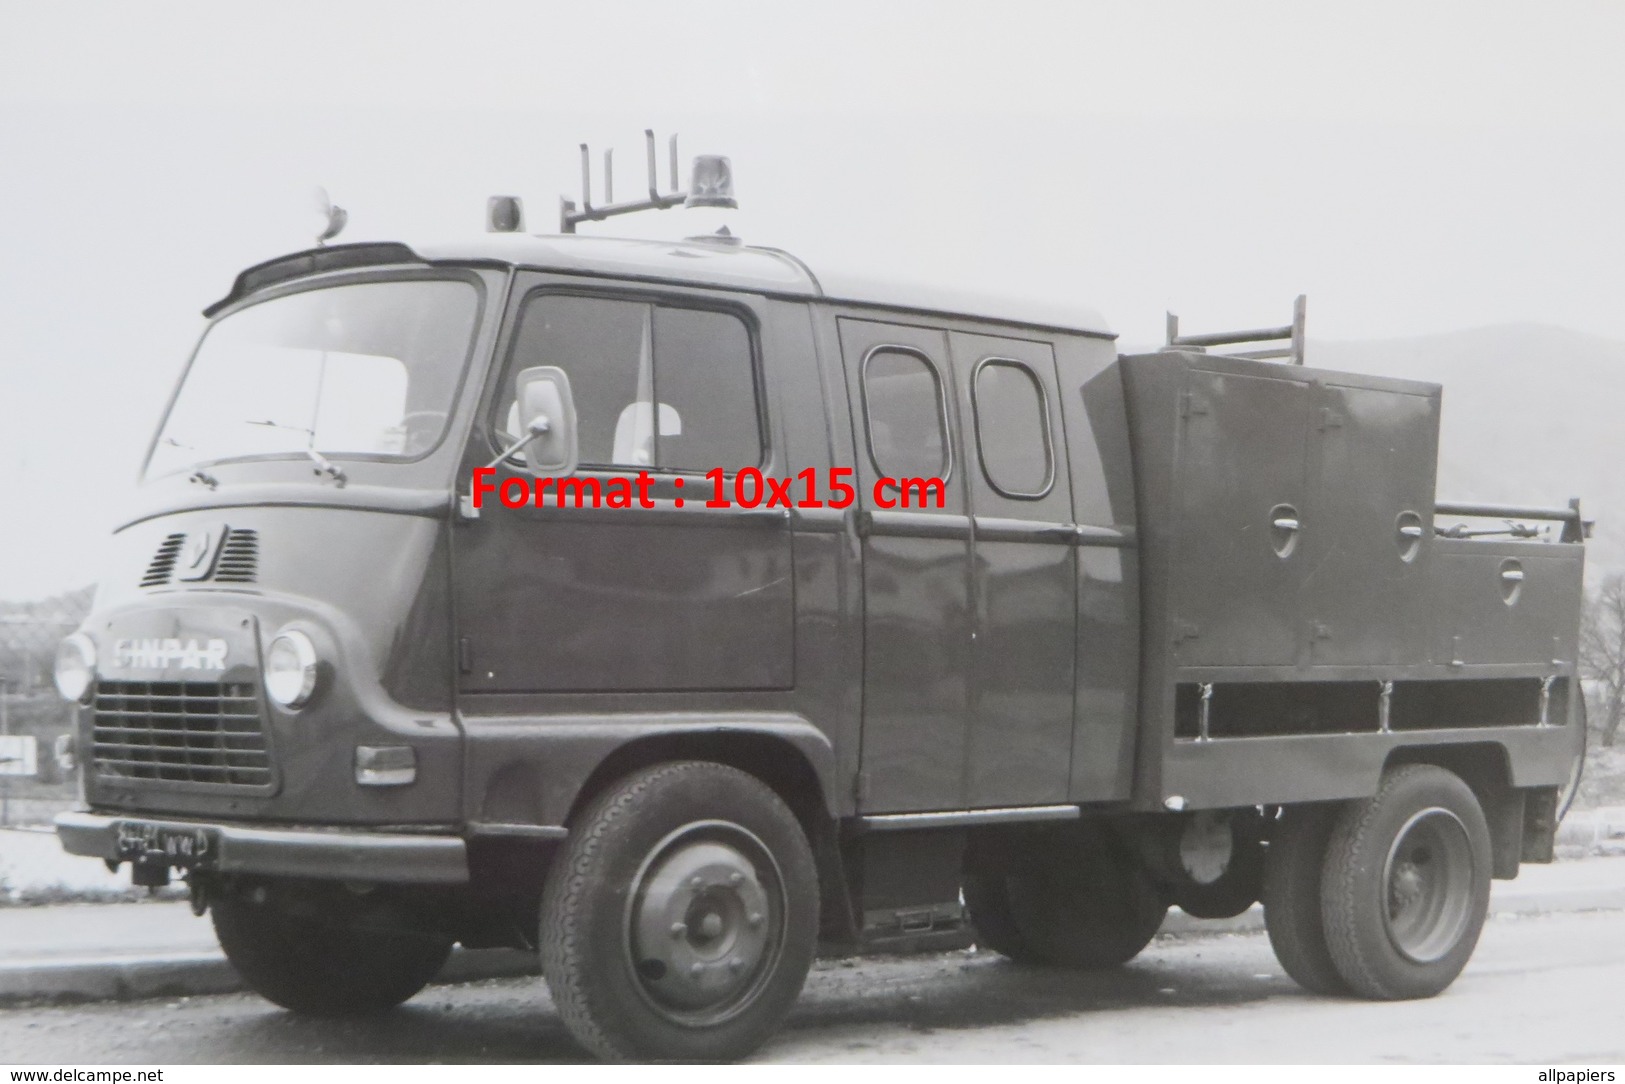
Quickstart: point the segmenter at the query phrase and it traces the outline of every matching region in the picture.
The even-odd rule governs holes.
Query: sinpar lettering
[[[224,670],[228,647],[226,640],[212,638],[201,642],[195,639],[163,638],[144,638],[140,639],[119,639],[114,646],[114,665],[123,668],[161,669],[166,668],[216,670]]]

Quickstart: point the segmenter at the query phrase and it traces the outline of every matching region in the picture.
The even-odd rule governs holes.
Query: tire
[[[230,897],[211,903],[213,927],[226,957],[250,989],[271,1002],[298,1013],[326,1017],[357,1015],[386,1011],[414,996],[439,972],[451,951],[452,940],[440,936],[366,929],[289,914],[274,906]]]
[[[1589,739],[1589,728],[1586,702],[1583,694],[1577,694],[1579,698],[1578,706],[1579,720],[1578,749],[1569,776],[1559,790],[1557,801],[1556,821],[1559,825],[1567,814],[1579,792],[1583,777]]]
[[[987,948],[1017,962],[1041,963],[1016,926],[1011,910],[1007,886],[1011,841],[1000,837],[973,835],[966,852],[962,894],[976,934],[978,948]]]
[[[1458,776],[1432,765],[1406,765],[1387,772],[1376,796],[1346,806],[1332,831],[1322,887],[1322,913],[1330,951],[1339,973],[1356,994],[1378,1001],[1432,997],[1448,987],[1463,970],[1475,947],[1487,913],[1492,864],[1490,836],[1482,809],[1471,789]]]
[[[816,949],[820,887],[811,848],[794,814],[771,789],[751,775],[720,764],[690,761],[663,764],[635,773],[607,789],[581,814],[551,867],[541,900],[541,965],[559,1013],[571,1034],[594,1055],[611,1061],[726,1061],[748,1056],[774,1033],[799,995]]]
[[[1338,807],[1323,805],[1299,805],[1286,808],[1268,844],[1261,896],[1267,934],[1276,957],[1288,976],[1309,992],[1324,995],[1346,995],[1351,989],[1339,972],[1328,947],[1322,913],[1322,881],[1326,855]]]
[[[1166,914],[1168,903],[1145,870],[1103,826],[1086,826],[1053,836],[1037,836],[1032,847],[1019,854],[1004,883],[1011,923],[1020,936],[1016,959],[1079,970],[1103,970],[1127,964],[1152,941]]]
[[[1241,915],[1260,899],[1265,855],[1261,839],[1261,819],[1251,810],[1231,813],[1218,825],[1203,825],[1200,813],[1174,822],[1165,860],[1170,872],[1165,888],[1174,903],[1192,917],[1200,919],[1225,919]],[[1182,854],[1182,847],[1199,827],[1216,827],[1229,834],[1229,853],[1220,873],[1203,881]]]

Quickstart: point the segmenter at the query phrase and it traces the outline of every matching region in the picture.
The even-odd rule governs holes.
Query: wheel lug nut
[[[742,873],[738,872],[734,872],[728,878],[729,884],[736,887],[743,883],[744,878]]]
[[[691,889],[698,890],[704,887],[704,881],[702,877],[695,875],[689,882]]]
[[[670,932],[671,936],[675,939],[683,937],[687,932],[687,927],[685,923],[681,922],[677,922],[672,925]]]
[[[727,962],[727,967],[729,971],[736,973],[742,969],[744,964],[743,960],[737,957],[732,957]]]
[[[689,971],[692,976],[697,978],[703,974],[704,969],[704,965],[698,962],[696,962],[690,966]]]
[[[747,921],[750,926],[755,927],[761,926],[764,920],[763,915],[754,912],[748,915]]]

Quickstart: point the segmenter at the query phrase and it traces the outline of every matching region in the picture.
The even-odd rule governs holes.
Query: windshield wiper
[[[274,428],[307,434],[307,444],[300,450],[310,458],[316,467],[315,474],[319,476],[323,474],[329,475],[341,488],[347,479],[343,470],[314,448],[314,430],[302,427],[288,425],[268,419],[264,421],[249,421],[245,420],[244,424],[256,426]]]

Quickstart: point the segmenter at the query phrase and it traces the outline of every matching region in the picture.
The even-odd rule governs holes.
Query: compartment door
[[[1180,666],[1286,665],[1296,662],[1300,582],[1304,575],[1304,533],[1314,526],[1306,520],[1306,439],[1310,397],[1308,387],[1300,381],[1190,370],[1182,399],[1177,454],[1174,618],[1175,657]]]
[[[1433,516],[1439,409],[1437,396],[1329,384],[1317,391],[1318,405],[1312,418],[1321,458],[1312,527],[1304,541],[1308,578],[1305,583],[1310,661],[1318,665],[1367,665],[1413,663],[1428,656],[1429,615],[1428,586],[1433,550]]]

